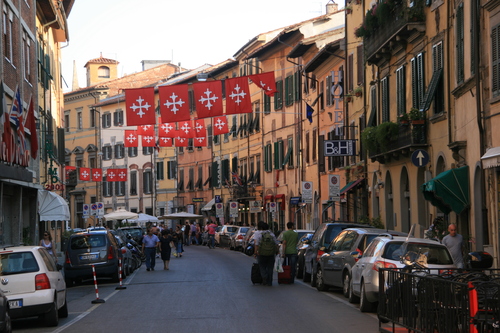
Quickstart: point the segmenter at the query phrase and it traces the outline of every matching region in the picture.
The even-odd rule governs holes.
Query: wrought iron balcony
[[[414,0],[409,4],[405,1],[398,1],[392,2],[387,10],[379,11],[380,5],[375,11],[377,18],[377,23],[370,26],[368,18],[369,12],[365,18],[364,29],[368,31],[364,38],[364,43],[366,55],[366,59],[368,63],[376,64],[383,60],[387,60],[392,56],[392,51],[405,46],[409,37],[416,32],[425,32],[425,16],[424,12],[423,1],[418,2]]]
[[[400,157],[409,157],[414,150],[424,148],[428,146],[427,141],[427,125],[425,124],[400,125],[398,134],[396,138],[390,141],[384,149],[378,148],[375,152],[369,151],[368,154],[369,158],[373,161],[377,161],[383,164],[390,162],[392,160],[399,160]]]

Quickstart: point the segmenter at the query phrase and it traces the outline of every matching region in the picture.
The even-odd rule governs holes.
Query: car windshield
[[[140,229],[125,229],[124,231],[129,233],[132,237],[138,237],[142,236],[142,230]]]
[[[106,245],[105,235],[103,234],[99,234],[95,235],[91,234],[84,234],[86,235],[82,235],[76,236],[71,238],[71,242],[70,245],[72,250],[86,249],[94,247],[102,247]]]
[[[15,253],[6,253],[0,254],[0,265],[1,275],[7,275],[25,273],[31,272],[35,272],[39,271],[39,267],[37,262],[32,252],[17,252]]]

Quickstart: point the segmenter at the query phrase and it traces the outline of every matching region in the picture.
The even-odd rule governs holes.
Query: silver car
[[[405,266],[401,261],[402,252],[414,252],[420,254],[424,265],[438,273],[442,270],[456,267],[450,254],[447,247],[434,240],[415,238],[410,238],[406,244],[406,250],[403,245],[407,239],[406,237],[376,237],[366,249],[362,256],[352,268],[352,275],[349,299],[350,303],[360,302],[360,310],[363,312],[373,311],[378,300],[379,284],[379,268],[401,268]]]

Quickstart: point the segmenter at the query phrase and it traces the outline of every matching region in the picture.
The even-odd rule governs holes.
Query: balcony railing
[[[408,156],[410,149],[416,149],[427,146],[427,127],[425,123],[423,124],[400,125],[397,137],[389,142],[384,151],[380,149],[373,152],[369,150],[368,155],[373,161],[378,161],[382,163],[389,162],[393,158],[397,159],[399,155]]]
[[[420,26],[425,19],[423,1],[418,2],[415,0],[408,5],[406,1],[396,1],[390,6],[390,10],[386,11],[384,16],[377,15],[378,21],[378,25],[374,28],[366,27],[370,30],[369,35],[364,37],[364,42],[367,61],[374,63],[379,58],[389,51],[386,47],[397,36],[405,38],[410,33],[412,29]]]

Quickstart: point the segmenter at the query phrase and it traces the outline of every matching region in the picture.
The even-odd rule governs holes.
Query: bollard
[[[115,288],[117,290],[126,289],[126,287],[122,285],[122,261],[120,257],[119,260],[119,286]]]
[[[92,269],[94,282],[96,295],[96,299],[91,302],[92,304],[105,303],[105,300],[99,298],[98,288],[97,283],[96,276],[95,267],[96,266],[92,265]]]

